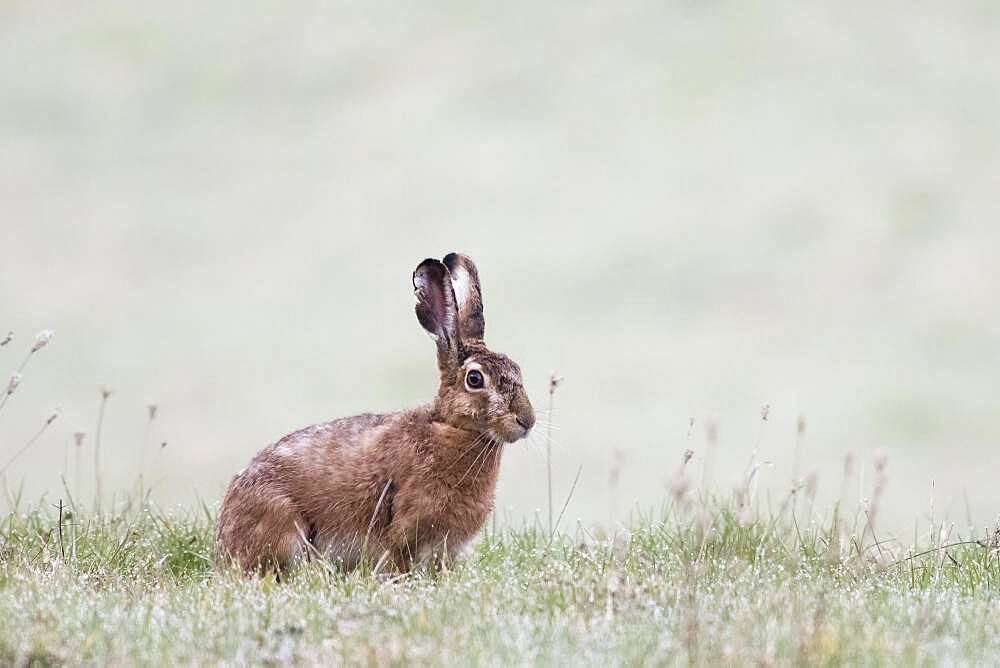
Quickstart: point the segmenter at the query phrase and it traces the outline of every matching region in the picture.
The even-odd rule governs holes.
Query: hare
[[[216,530],[219,555],[247,572],[275,571],[280,575],[301,561],[320,556],[349,571],[364,561],[384,573],[405,573],[418,563],[438,564],[453,557],[482,527],[493,507],[502,446],[526,437],[536,419],[516,362],[485,347],[483,305],[477,267],[468,256],[450,253],[441,261],[426,258],[413,272],[417,320],[436,343],[440,385],[435,399],[420,407],[388,414],[364,414],[323,423],[293,432],[258,453],[247,468],[233,478],[223,501]]]

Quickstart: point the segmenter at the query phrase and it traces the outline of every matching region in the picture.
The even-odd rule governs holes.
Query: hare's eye
[[[471,389],[481,389],[484,385],[484,378],[482,373],[477,370],[473,369],[468,371],[466,378],[466,384]]]

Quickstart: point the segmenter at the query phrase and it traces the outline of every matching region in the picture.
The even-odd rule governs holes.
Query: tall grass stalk
[[[52,330],[44,330],[37,335],[34,343],[16,370],[12,373],[6,390],[0,398],[0,410],[2,410],[22,380],[22,375],[29,362],[34,355],[51,341],[53,334]],[[3,341],[3,345],[10,343],[13,339],[13,333],[9,332]]]
[[[158,405],[154,403],[147,404],[147,421],[143,441],[141,448],[139,462],[139,476],[140,496],[141,498],[145,477],[145,468],[146,459],[152,438],[153,424],[156,418],[158,410]]]
[[[94,448],[95,501],[95,509],[100,513],[102,494],[101,459],[101,440],[103,424],[107,402],[112,393],[111,389],[105,388],[101,388],[101,401],[99,407],[95,433]]]
[[[81,479],[81,459],[82,455],[81,450],[85,437],[85,433],[82,431],[78,431],[73,433],[74,447],[74,488],[79,495]]]
[[[48,428],[59,416],[59,411],[53,411],[40,428],[4,465],[0,470],[0,476],[4,475],[9,468],[15,461],[38,441]]]
[[[554,405],[554,397],[555,391],[563,379],[552,372],[550,375],[548,411],[549,419],[547,422],[546,437],[546,456],[547,478],[548,516],[548,527],[550,536],[554,532],[553,511],[553,494],[552,471],[552,422],[551,417],[553,413]]]

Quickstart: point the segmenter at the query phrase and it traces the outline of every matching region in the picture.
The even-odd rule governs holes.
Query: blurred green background
[[[105,425],[106,489],[120,491],[136,479],[150,401],[160,406],[149,441],[169,445],[148,460],[161,504],[217,503],[229,477],[261,447],[297,426],[357,412],[394,409],[429,399],[436,384],[433,347],[413,317],[410,273],[419,259],[462,250],[477,259],[484,284],[488,343],[520,361],[536,407],[544,407],[550,370],[567,378],[556,394],[554,468],[557,507],[583,466],[567,518],[605,524],[662,502],[685,447],[696,450],[690,473],[701,483],[710,421],[720,436],[707,483],[728,494],[758,449],[762,504],[779,505],[791,483],[798,416],[807,420],[799,473],[816,470],[823,503],[840,495],[844,454],[855,453],[849,503],[872,493],[871,452],[889,453],[884,521],[903,530],[930,513],[981,526],[1000,514],[998,463],[1000,348],[997,251],[1000,234],[1000,6],[993,2],[911,3],[830,2],[467,3],[105,2],[83,4],[0,1],[0,330],[15,329],[17,345],[0,350],[0,369],[15,368],[37,330],[52,328],[56,338],[28,366],[22,386],[0,413],[0,455],[6,460],[58,405],[64,414],[6,477],[30,499],[60,496],[58,476],[74,431],[85,430],[82,494],[87,494],[100,385],[114,388]],[[508,449],[497,502],[513,522],[546,507],[544,446],[542,435]]]

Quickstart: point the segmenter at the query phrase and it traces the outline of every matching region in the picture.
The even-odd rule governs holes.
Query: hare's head
[[[506,356],[488,349],[483,341],[485,323],[481,290],[476,266],[468,256],[452,253],[442,260],[426,259],[418,265],[412,277],[417,303],[415,308],[418,321],[436,342],[438,363],[441,378],[437,401],[441,417],[452,425],[479,433],[497,441],[512,443],[526,436],[535,423],[534,413],[524,387],[519,366]]]

